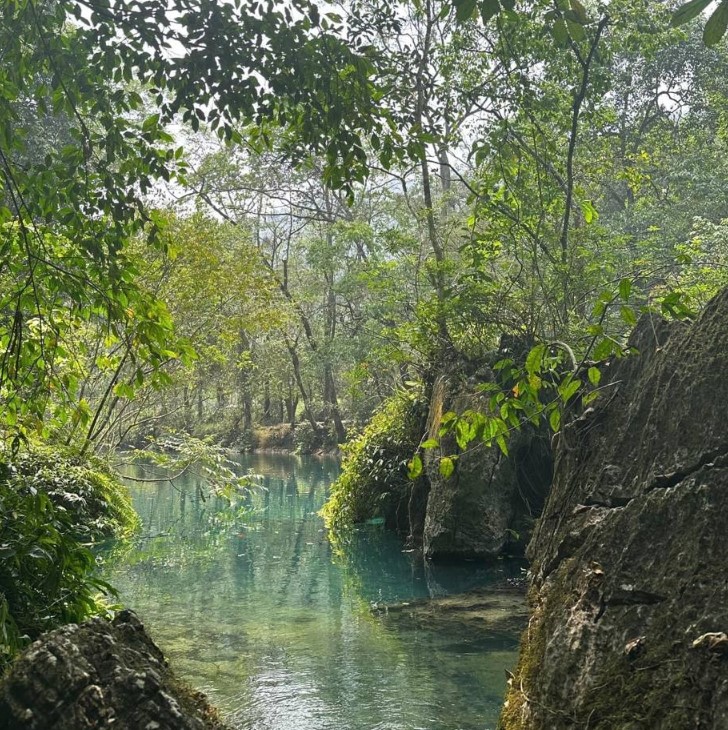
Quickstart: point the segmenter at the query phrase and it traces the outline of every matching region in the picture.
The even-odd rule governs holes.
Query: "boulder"
[[[615,361],[602,378],[601,398],[561,433],[552,489],[528,549],[531,566],[531,620],[523,638],[519,663],[499,725],[504,730],[587,728],[591,730],[678,730],[728,727],[728,585],[724,574],[728,558],[728,417],[728,379],[725,374],[728,355],[728,290],[714,299],[692,326],[644,316],[629,341],[639,354]]]
[[[97,618],[81,624],[71,624],[44,635],[27,649],[14,665],[0,687],[0,730],[88,730],[110,727],[120,730],[226,730],[224,726],[203,696],[174,679],[160,650],[149,637],[139,619],[131,611],[121,611],[112,622]]]
[[[427,452],[425,462],[426,473],[430,486],[423,531],[423,546],[426,557],[436,559],[467,558],[484,559],[496,557],[510,547],[515,547],[540,511],[551,481],[551,456],[548,438],[530,426],[513,436],[509,445],[509,456],[505,457],[498,447],[487,447],[482,444],[474,444],[461,454],[453,436],[444,436],[441,441],[441,451],[445,454],[457,454],[454,471],[449,477],[443,477],[439,469],[439,455],[433,451]],[[493,373],[486,369],[466,382],[455,377],[440,376],[433,387],[428,425],[428,438],[436,438],[444,413],[448,411],[486,410],[486,400],[477,391],[477,383],[494,379]]]

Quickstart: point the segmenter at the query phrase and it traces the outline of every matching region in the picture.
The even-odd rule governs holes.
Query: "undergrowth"
[[[113,594],[111,587],[96,576],[96,559],[91,549],[94,542],[114,535],[123,536],[131,534],[138,527],[138,518],[132,507],[126,490],[101,463],[81,457],[66,449],[35,444],[16,454],[0,449],[0,671],[4,668],[22,648],[46,631],[67,623],[78,622],[105,611],[105,595]]]
[[[389,526],[397,528],[399,520],[398,511],[414,485],[408,477],[407,463],[418,447],[422,434],[428,406],[422,388],[410,388],[395,393],[380,407],[362,433],[354,437],[343,447],[344,455],[341,474],[331,488],[331,495],[322,512],[328,526],[336,531],[370,520],[382,520]]]

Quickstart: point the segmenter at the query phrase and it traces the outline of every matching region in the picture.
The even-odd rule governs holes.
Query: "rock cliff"
[[[527,552],[532,563],[531,620],[523,638],[519,666],[511,684],[501,721],[502,730],[585,728],[592,730],[678,730],[728,727],[728,583],[724,574],[728,556],[728,532],[725,521],[728,510],[728,290],[715,298],[692,326],[644,317],[630,339],[639,354],[613,363],[603,380],[602,397],[561,435],[551,492]]]
[[[147,634],[137,617],[129,611],[122,611],[112,622],[94,619],[80,625],[72,624],[46,634],[27,649],[0,686],[0,730],[93,730],[110,727],[120,730],[226,730],[202,695],[191,690],[173,678],[160,651]]]

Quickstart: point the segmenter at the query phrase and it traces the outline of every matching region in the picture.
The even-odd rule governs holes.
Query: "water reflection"
[[[221,501],[208,497],[193,477],[170,484],[131,484],[134,501],[145,525],[143,536],[125,549],[119,548],[109,561],[108,577],[119,589],[123,601],[138,611],[179,672],[205,691],[239,728],[262,730],[399,730],[478,730],[494,726],[504,689],[504,670],[515,664],[516,637],[392,624],[371,613],[370,603],[387,603],[466,589],[502,578],[509,568],[485,570],[476,566],[424,567],[391,535],[378,530],[357,532],[341,550],[333,551],[318,513],[339,467],[334,460],[277,456],[242,458],[240,468],[260,474],[260,486],[232,511]]]

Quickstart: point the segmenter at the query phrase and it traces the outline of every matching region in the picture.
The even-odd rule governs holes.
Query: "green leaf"
[[[588,369],[588,373],[587,373],[589,381],[595,386],[598,386],[601,379],[601,371],[596,367],[593,366]]]
[[[542,343],[532,348],[529,353],[526,360],[526,372],[530,375],[540,372],[543,360],[546,350],[546,345]]]
[[[504,456],[508,456],[509,454],[507,446],[507,443],[503,434],[499,434],[496,438],[496,442]]]
[[[439,446],[439,439],[431,438],[422,443],[421,446],[422,449],[431,449],[435,448]]]
[[[611,338],[606,337],[597,344],[593,352],[594,359],[599,360],[604,360],[615,352],[616,344]]]
[[[439,467],[439,471],[442,476],[447,479],[453,474],[454,470],[454,460],[450,457],[443,457],[440,461]]]
[[[560,46],[564,46],[568,43],[569,37],[569,32],[565,21],[560,18],[554,24],[552,28],[552,33],[556,41]]]
[[[579,42],[585,41],[587,38],[586,32],[580,22],[577,22],[570,19],[566,19],[566,23],[568,30],[569,34],[574,41]]]
[[[677,27],[686,23],[696,17],[706,8],[710,5],[713,0],[690,0],[675,11],[671,19],[671,26]]]
[[[573,395],[579,390],[582,384],[580,379],[576,379],[563,383],[558,389],[560,395],[564,403],[568,402]]]
[[[555,433],[559,431],[561,420],[561,414],[559,408],[554,408],[551,412],[549,416],[549,424],[553,432]]]
[[[120,383],[113,387],[114,394],[118,397],[122,398],[133,399],[135,395],[135,390],[131,385],[124,383]]]
[[[465,450],[469,444],[475,437],[475,432],[470,423],[462,419],[456,423],[455,431],[456,441],[460,450]]]
[[[619,295],[623,301],[628,301],[630,297],[632,287],[632,283],[630,279],[625,278],[620,281],[619,286]]]
[[[142,125],[142,132],[148,132],[156,128],[159,122],[160,118],[160,114],[153,114],[145,119]]]
[[[703,35],[703,40],[706,46],[713,46],[721,40],[728,28],[728,0],[723,0],[706,23]]]
[[[588,15],[585,8],[579,0],[570,0],[570,8],[577,18],[579,23],[583,24],[587,24],[589,21]]]
[[[464,22],[472,17],[477,5],[477,0],[454,0],[456,9],[456,17],[459,22]]]
[[[633,327],[637,324],[637,317],[633,308],[628,306],[623,305],[620,309],[620,314],[622,319],[628,326]]]
[[[586,333],[591,336],[598,336],[604,334],[604,329],[603,325],[594,324],[592,325],[588,325],[586,329]]]
[[[479,7],[482,23],[487,24],[489,20],[500,12],[500,5],[498,0],[482,0]]]
[[[584,219],[587,224],[590,224],[598,219],[599,215],[591,200],[582,200],[581,203],[581,208]]]
[[[421,458],[419,454],[415,454],[412,458],[408,464],[408,477],[413,480],[420,476],[423,470],[423,466]]]
[[[457,419],[457,414],[453,411],[448,411],[442,416],[441,423],[444,426],[450,424]]]

